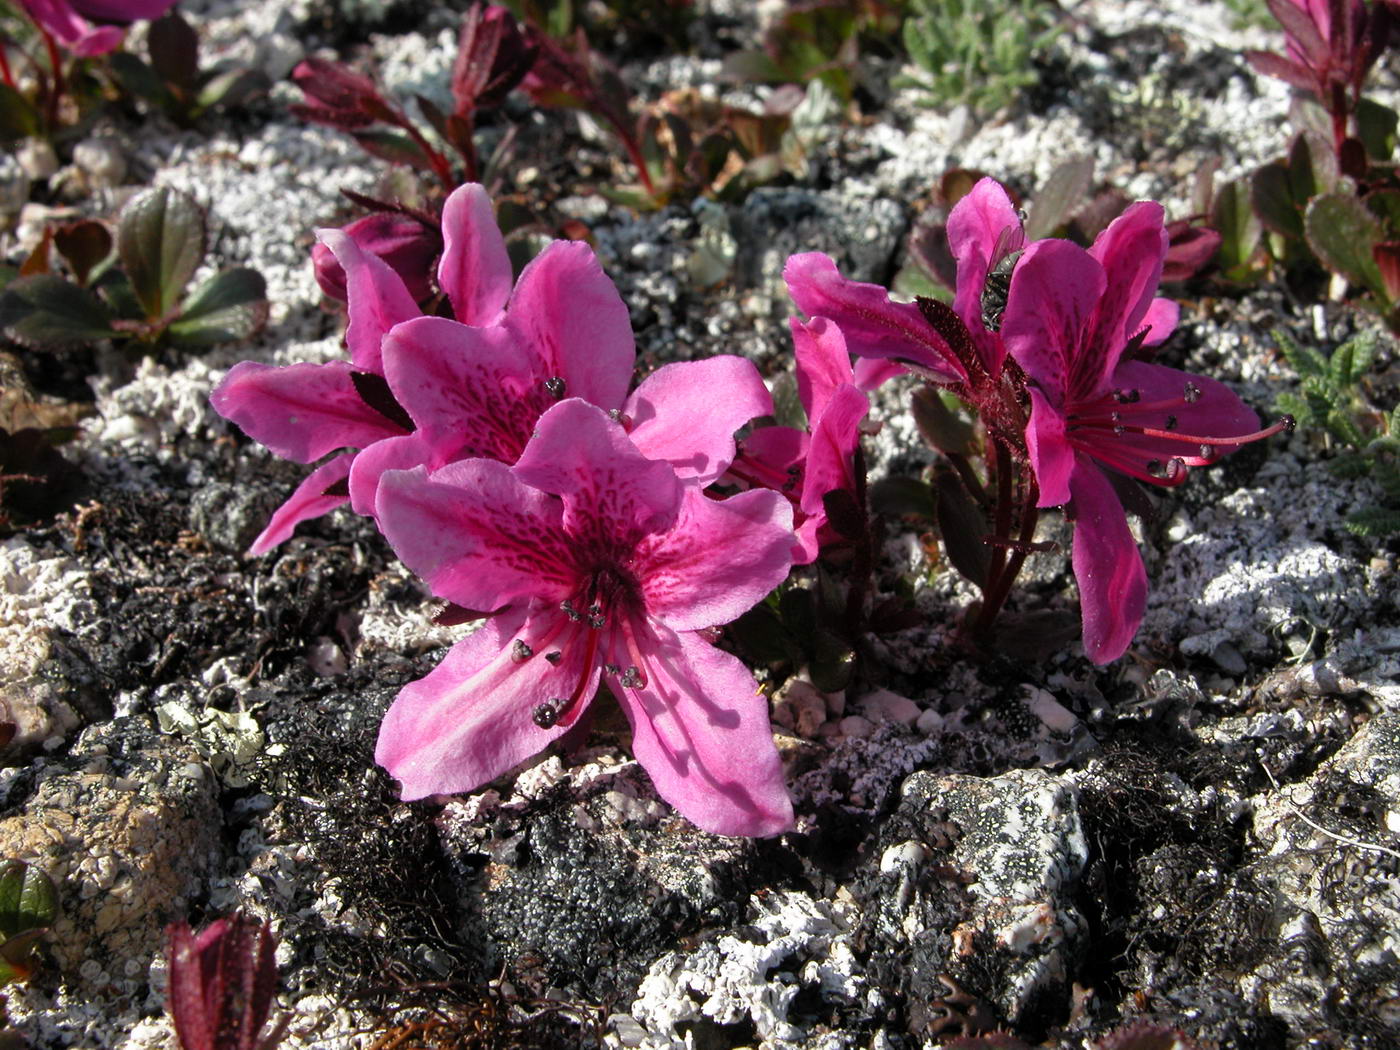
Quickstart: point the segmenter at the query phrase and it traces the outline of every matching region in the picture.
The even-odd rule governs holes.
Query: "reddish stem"
[[[15,83],[4,45],[0,43],[0,77],[2,77],[5,85],[17,91],[16,81]]]
[[[52,83],[46,106],[46,114],[48,127],[51,132],[58,124],[58,103],[66,88],[65,80],[63,75],[61,54],[53,37],[44,27],[36,22],[44,41],[51,65]]]

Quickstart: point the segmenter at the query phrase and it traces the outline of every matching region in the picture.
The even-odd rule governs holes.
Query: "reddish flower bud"
[[[274,942],[268,925],[241,915],[216,921],[195,937],[188,923],[174,923],[169,928],[169,979],[168,1006],[182,1050],[251,1050],[258,1045],[271,1046],[277,1035],[276,1031],[260,1044],[257,1039],[268,1017],[275,994],[277,981]]]
[[[345,129],[362,127],[386,119],[384,114],[388,109],[373,81],[338,64],[313,57],[304,60],[296,66],[291,75],[292,80],[303,92],[306,102],[292,107],[293,111],[305,119]]]
[[[503,103],[506,97],[531,69],[539,49],[538,43],[527,39],[508,10],[498,5],[475,5],[464,18],[459,39],[459,48],[452,74],[452,91],[458,115],[466,115],[479,108],[493,108]]]
[[[435,294],[434,269],[444,245],[440,228],[427,226],[414,217],[398,213],[382,212],[365,216],[342,228],[361,249],[377,255],[399,275],[415,301],[424,303]],[[323,292],[330,298],[343,302],[347,299],[345,271],[326,245],[318,242],[311,250],[316,279]]]

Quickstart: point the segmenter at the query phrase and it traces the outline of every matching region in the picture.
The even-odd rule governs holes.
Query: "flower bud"
[[[416,302],[423,303],[435,293],[433,270],[444,243],[439,229],[429,227],[413,217],[397,213],[382,212],[366,216],[347,225],[344,230],[361,249],[375,254],[400,276]],[[311,249],[315,276],[325,295],[340,302],[347,300],[345,272],[328,247],[318,243]]]

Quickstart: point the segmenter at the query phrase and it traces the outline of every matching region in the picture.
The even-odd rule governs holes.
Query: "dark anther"
[[[611,676],[615,676],[621,673],[621,669],[619,665],[609,663],[604,665],[604,672]]]
[[[1166,418],[1164,429],[1169,430],[1174,430],[1178,424],[1178,420],[1177,416],[1169,414]]]
[[[638,668],[634,666],[628,666],[623,673],[621,679],[621,685],[626,688],[637,688],[642,685],[642,680],[640,672]]]
[[[577,622],[583,619],[581,615],[567,598],[560,603],[560,608],[568,617],[572,621]]]
[[[1280,421],[1283,425],[1284,430],[1291,433],[1296,429],[1296,419],[1290,414],[1286,414],[1281,417]]]
[[[626,430],[630,431],[633,426],[633,421],[631,417],[624,413],[619,409],[614,408],[608,410],[607,414],[612,420],[622,426]]]
[[[1186,465],[1183,459],[1178,457],[1174,457],[1168,460],[1165,475],[1165,479],[1169,481],[1174,481],[1181,477],[1186,471]]]
[[[545,658],[552,666],[558,666],[562,659],[562,653],[557,650],[545,653]]]
[[[1202,395],[1202,391],[1197,385],[1189,381],[1184,384],[1183,397],[1187,403],[1194,403],[1198,401]]]
[[[533,651],[530,646],[525,643],[520,639],[516,639],[513,643],[512,648],[512,660],[516,662],[523,662],[533,656]]]
[[[545,380],[545,387],[548,393],[557,400],[564,398],[566,393],[566,385],[565,381],[562,377],[554,376]]]
[[[1113,397],[1120,403],[1137,403],[1141,398],[1140,390],[1134,389],[1115,391]]]
[[[1199,448],[1199,457],[1205,459],[1210,459],[1215,455],[1217,450],[1211,445],[1202,443]]]
[[[1154,477],[1161,477],[1164,473],[1164,469],[1162,461],[1157,459],[1152,459],[1147,462],[1146,467],[1148,473]]]
[[[535,708],[532,713],[532,719],[537,726],[543,729],[548,729],[553,727],[558,723],[559,711],[556,704],[563,701],[557,701],[550,703],[542,703]]]

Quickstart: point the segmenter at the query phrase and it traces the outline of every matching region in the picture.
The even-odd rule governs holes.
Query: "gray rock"
[[[1400,973],[1400,801],[1400,714],[1386,713],[1373,718],[1336,755],[1305,781],[1263,797],[1254,816],[1254,833],[1268,853],[1253,869],[1277,894],[1277,948],[1270,958],[1241,982],[1247,993],[1267,989],[1272,1010],[1291,1024],[1296,1034],[1368,1031],[1389,1046],[1400,1040],[1400,1015],[1394,996]]]
[[[844,276],[858,281],[886,281],[909,214],[899,202],[888,197],[824,192],[798,188],[762,188],[751,193],[730,220],[737,245],[736,283],[740,289],[752,289],[771,297],[773,315],[785,317],[793,311],[781,278],[784,263],[792,253],[819,250],[832,256]]]

